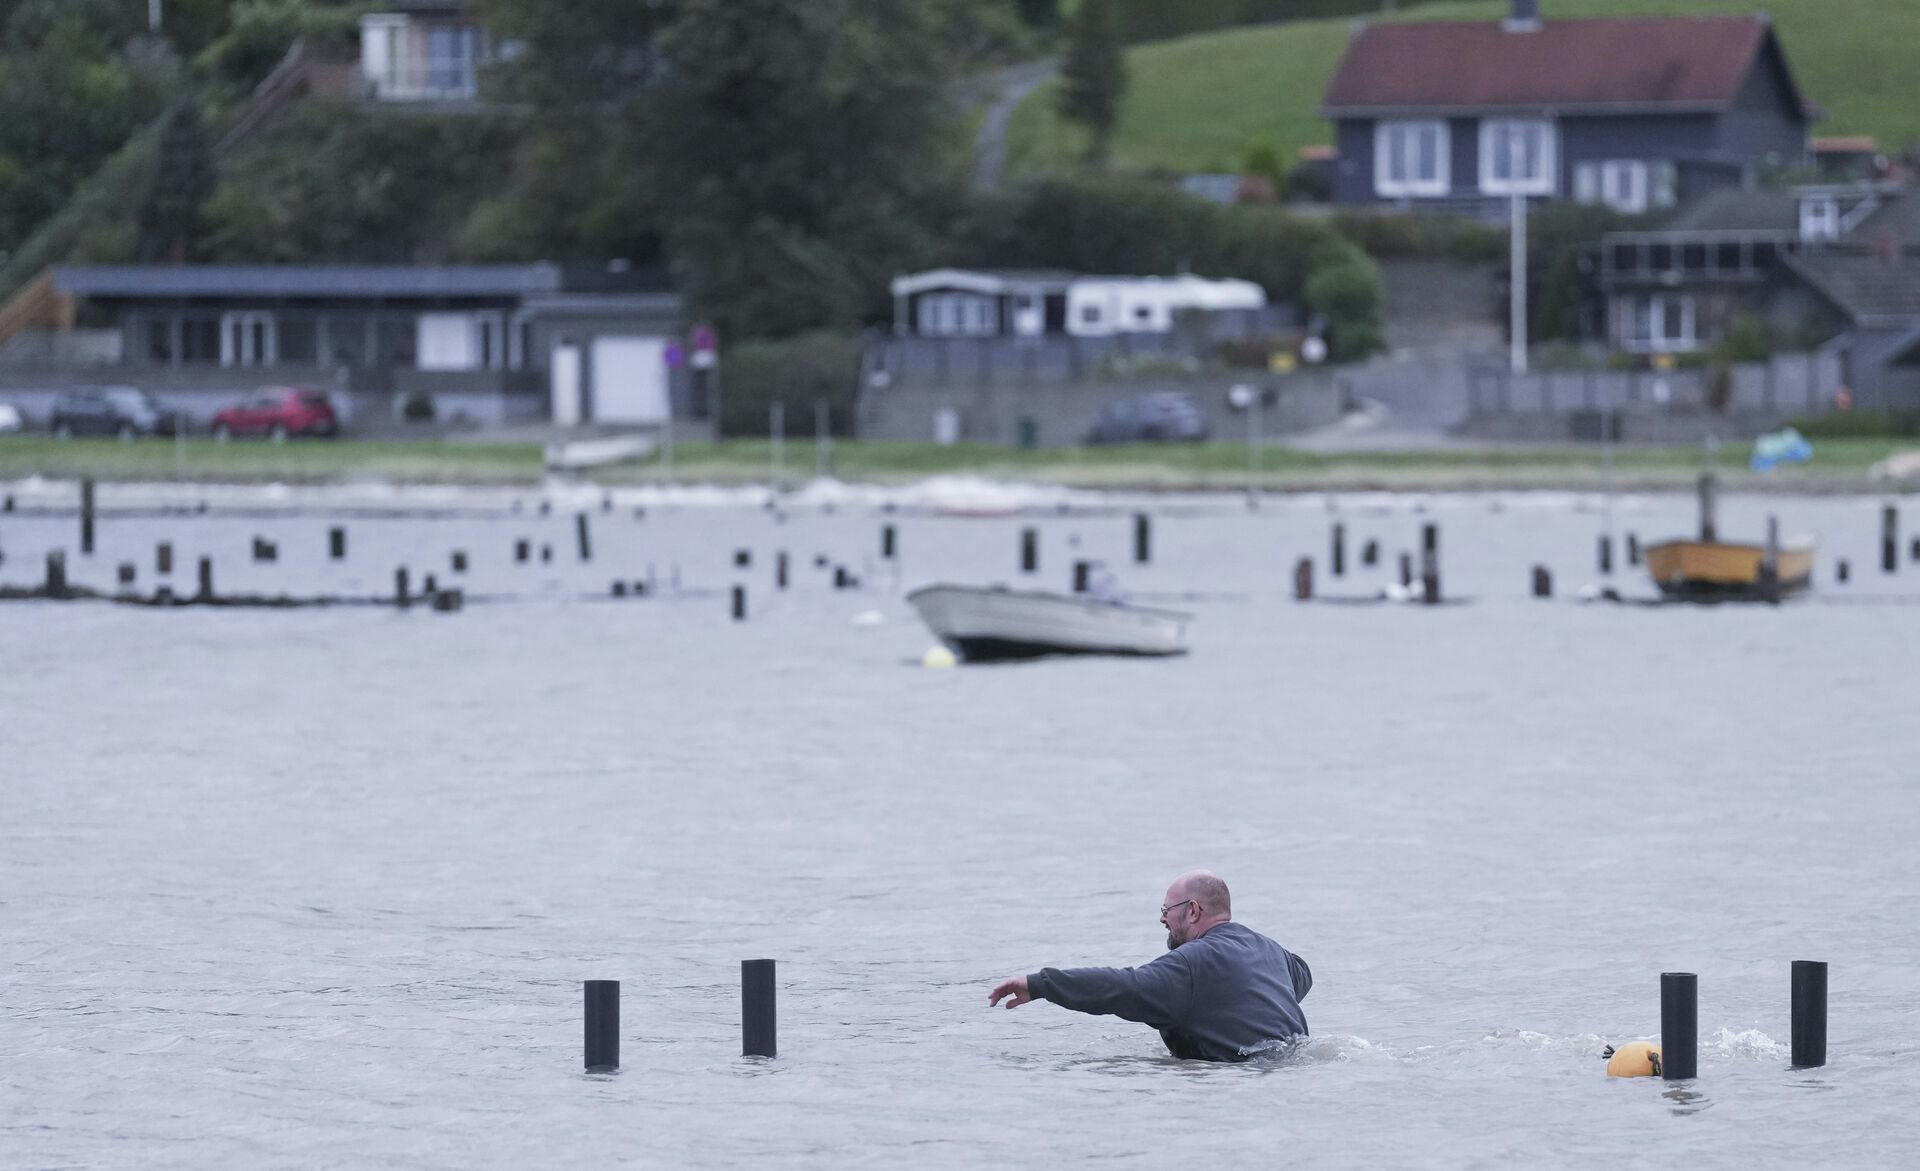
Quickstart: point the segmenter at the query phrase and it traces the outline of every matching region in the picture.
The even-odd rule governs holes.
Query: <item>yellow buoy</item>
[[[1607,1075],[1614,1077],[1656,1077],[1661,1075],[1661,1051],[1659,1046],[1650,1042],[1638,1041],[1607,1050]]]
[[[922,661],[923,667],[931,669],[942,669],[953,668],[957,663],[957,658],[951,650],[943,645],[936,645],[925,652]]]

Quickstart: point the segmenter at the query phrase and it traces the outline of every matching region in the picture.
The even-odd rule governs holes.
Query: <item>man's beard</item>
[[[1176,950],[1179,944],[1176,940],[1174,932],[1170,930],[1167,936],[1167,948],[1169,951]]]

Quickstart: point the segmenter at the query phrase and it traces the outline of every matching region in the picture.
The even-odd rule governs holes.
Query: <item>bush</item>
[[[1765,321],[1754,313],[1740,313],[1732,319],[1719,346],[1719,354],[1724,361],[1734,363],[1764,362],[1770,359],[1776,347],[1772,332]]]
[[[1825,414],[1791,419],[1789,424],[1810,440],[1852,438],[1907,438],[1920,437],[1920,411],[1837,411]]]
[[[1322,252],[1323,263],[1317,265],[1305,286],[1305,299],[1309,310],[1325,319],[1330,358],[1337,362],[1359,361],[1384,348],[1384,334],[1381,318],[1382,289],[1377,268],[1349,245]]]
[[[436,408],[432,396],[425,391],[415,390],[403,395],[396,404],[396,412],[400,420],[411,423],[430,423],[436,418]]]
[[[822,330],[782,340],[740,343],[727,351],[721,366],[719,429],[727,437],[770,435],[770,407],[777,402],[785,404],[785,430],[788,436],[813,434],[814,403],[827,402],[831,434],[848,435],[854,431],[863,345],[859,336]]]
[[[1440,259],[1471,263],[1494,262],[1506,256],[1507,236],[1506,229],[1458,216],[1423,213],[1380,213],[1345,209],[1331,217],[1335,230],[1376,259]]]

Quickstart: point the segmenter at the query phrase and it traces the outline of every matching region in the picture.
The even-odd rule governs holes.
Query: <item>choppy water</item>
[[[814,554],[866,568],[882,517],[854,501],[830,513],[685,506],[594,514],[595,561],[577,564],[568,513],[351,521],[349,562],[324,560],[325,516],[229,516],[232,494],[205,517],[103,520],[98,554],[72,571],[94,585],[170,537],[183,567],[215,554],[222,588],[384,590],[402,560],[424,573],[468,548],[471,590],[524,598],[445,616],[361,608],[252,612],[15,604],[0,610],[0,1165],[513,1166],[559,1163],[959,1166],[1056,1162],[1372,1165],[1906,1163],[1920,1074],[1915,652],[1920,566],[1877,569],[1877,500],[1730,500],[1722,531],[1756,533],[1765,510],[1822,537],[1821,599],[1775,609],[1614,607],[1525,598],[1529,564],[1551,563],[1562,595],[1591,580],[1598,502],[1561,495],[1273,500],[1254,515],[1227,498],[1160,498],[1152,566],[1128,565],[1126,511],[973,519],[900,512],[901,582],[1013,580],[1019,525],[1043,528],[1044,584],[1061,585],[1073,555],[1110,557],[1127,588],[1196,595],[1192,655],[1176,661],[1066,660],[941,672],[913,666],[928,643],[884,569],[861,592],[831,592]],[[1046,964],[1141,962],[1163,945],[1155,909],[1169,877],[1197,864],[1229,879],[1238,917],[1310,959],[1312,1042],[1278,1063],[1220,1068],[1168,1061],[1150,1030],[1036,1004],[1009,1014],[984,1005],[992,982]],[[1660,970],[1700,973],[1701,1077],[1684,1088],[1603,1077],[1602,1046],[1657,1033]],[[1370,593],[1427,518],[1442,523],[1450,608],[1298,606],[1286,598],[1292,560],[1320,556],[1322,592]],[[1789,960],[1831,961],[1830,1066],[1787,1069]],[[609,1079],[580,1074],[580,979],[624,980],[624,1072]],[[738,1058],[738,960],[780,959],[780,1059]],[[32,582],[46,547],[74,544],[71,517],[0,515],[0,581]],[[1648,539],[1691,526],[1688,499],[1619,501],[1615,521]],[[571,601],[651,565],[686,592],[642,601]],[[1351,560],[1370,536],[1386,543],[1382,566],[1326,577],[1326,527],[1346,521]],[[729,623],[721,596],[735,546],[755,548],[751,622]],[[556,546],[551,566],[511,564],[519,534]],[[796,588],[770,591],[772,551],[792,550]],[[244,563],[255,532],[280,540],[277,565]],[[1832,554],[1854,559],[1851,585],[1832,585]]]

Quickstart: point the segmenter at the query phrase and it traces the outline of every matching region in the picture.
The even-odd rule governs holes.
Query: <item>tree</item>
[[[214,190],[213,156],[207,147],[207,127],[193,98],[180,98],[167,113],[166,124],[160,134],[160,156],[154,167],[153,187],[140,211],[139,239],[135,254],[145,262],[164,260],[179,264],[198,259],[202,229],[201,209]]]
[[[1037,30],[1050,30],[1059,23],[1059,0],[1016,0],[1016,5],[1021,18],[1026,25]]]
[[[1126,86],[1126,70],[1119,30],[1106,0],[1084,0],[1067,25],[1067,42],[1063,64],[1058,108],[1062,116],[1083,125],[1090,135],[1086,161],[1097,167],[1104,166]]]

